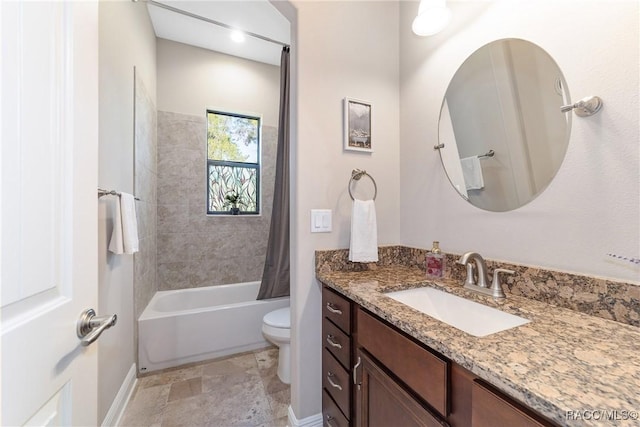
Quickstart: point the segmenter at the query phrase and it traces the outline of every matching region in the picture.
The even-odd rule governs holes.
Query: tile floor
[[[127,427],[203,426],[222,427],[242,426],[283,427],[287,425],[287,413],[290,400],[290,386],[280,382],[276,374],[278,351],[276,347],[168,370],[140,378],[135,391],[123,415],[120,426]]]

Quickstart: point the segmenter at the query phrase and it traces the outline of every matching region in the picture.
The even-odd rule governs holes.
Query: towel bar
[[[121,193],[114,190],[106,190],[98,188],[98,196],[99,198],[107,195],[121,196]],[[140,201],[141,199],[137,197],[133,196],[136,201]]]
[[[373,200],[375,200],[377,196],[377,185],[375,179],[369,174],[364,170],[356,169],[355,168],[352,172],[350,180],[349,179],[348,190],[349,194],[352,200],[355,200],[351,190],[351,184],[353,180],[360,180],[360,178],[364,175],[368,176],[371,180],[373,182],[374,188],[374,193]]]
[[[495,154],[494,150],[489,150],[488,152],[482,155],[479,155],[478,158],[489,158],[494,156]]]
[[[494,156],[495,155],[495,151],[491,149],[486,153],[482,155],[478,155],[478,158],[489,158]],[[433,146],[434,150],[439,150],[445,147],[445,145],[443,144],[438,144],[438,145]]]

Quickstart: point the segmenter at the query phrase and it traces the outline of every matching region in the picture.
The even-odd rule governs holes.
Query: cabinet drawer
[[[325,287],[323,290],[323,317],[329,319],[343,331],[347,334],[351,334],[351,302],[342,296]]]
[[[325,318],[323,321],[323,346],[336,357],[341,364],[349,371],[351,364],[350,357],[351,341],[349,336],[348,336],[336,326]]]
[[[377,359],[402,381],[444,417],[449,416],[448,388],[449,362],[432,353],[359,308],[357,316],[358,332],[358,344],[364,348]]]
[[[334,427],[349,427],[349,423],[347,419],[338,408],[333,400],[326,390],[323,390],[322,397],[323,426]]]
[[[522,405],[496,390],[492,387],[480,380],[474,380],[472,388],[472,427],[494,427],[507,426],[530,427],[548,427],[556,425]]]
[[[448,426],[447,422],[433,414],[415,399],[362,352],[358,352],[362,362],[362,377],[361,398],[359,411],[363,427],[387,427],[391,426],[414,427],[435,427]]]
[[[323,386],[335,402],[345,416],[349,417],[350,411],[350,375],[328,351],[324,348],[323,353],[323,369],[322,373],[323,377]]]

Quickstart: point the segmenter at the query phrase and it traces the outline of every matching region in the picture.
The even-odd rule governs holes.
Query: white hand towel
[[[124,254],[124,248],[122,226],[121,204],[120,197],[115,197],[115,209],[113,213],[113,229],[108,249],[112,252],[116,254]]]
[[[349,260],[353,262],[378,262],[377,225],[374,200],[363,201],[355,199],[353,203],[351,225],[351,233],[349,255]]]
[[[471,156],[473,157],[461,158],[461,166],[466,188],[468,190],[478,190],[484,188],[484,183],[481,164],[478,156]]]
[[[114,213],[114,226],[109,246],[109,250],[116,254],[132,254],[138,252],[139,246],[137,227],[137,221],[135,207],[135,198],[131,194],[125,193],[121,193],[120,197],[116,197],[116,210]]]

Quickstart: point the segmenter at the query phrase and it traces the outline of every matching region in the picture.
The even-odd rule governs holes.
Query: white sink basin
[[[475,336],[481,337],[522,325],[530,322],[530,320],[507,313],[431,287],[416,288],[384,294],[391,298],[409,306],[449,325]]]

